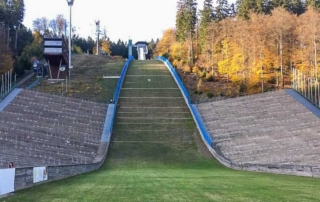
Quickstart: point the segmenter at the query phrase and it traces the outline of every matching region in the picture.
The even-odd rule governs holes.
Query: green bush
[[[212,92],[208,92],[207,95],[207,97],[211,99],[214,95],[213,94]]]
[[[198,91],[198,93],[200,96],[203,92],[202,91]]]
[[[103,78],[98,76],[96,78],[97,83],[98,82],[99,82],[103,80]]]
[[[225,94],[224,92],[220,92],[220,96],[222,97],[226,95]]]
[[[194,94],[198,94],[198,90],[196,90],[195,89]]]
[[[167,59],[169,59],[170,54],[168,53],[164,53],[162,56]]]
[[[73,45],[72,48],[72,52],[74,53],[81,54],[82,52],[82,51],[81,47],[77,46],[78,45]]]

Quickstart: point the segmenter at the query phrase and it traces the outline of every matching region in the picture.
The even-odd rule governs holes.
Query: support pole
[[[69,83],[71,80],[71,69],[72,63],[71,59],[72,55],[70,54],[72,54],[71,49],[72,31],[72,22],[71,24],[72,16],[72,6],[71,4],[69,5],[70,9],[70,15],[69,30],[69,63],[68,61],[69,65],[68,67],[69,79]]]

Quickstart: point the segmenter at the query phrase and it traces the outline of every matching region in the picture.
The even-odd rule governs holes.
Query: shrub
[[[194,94],[198,94],[198,90],[196,90],[195,89]]]
[[[203,92],[202,91],[198,91],[198,93],[200,96]]]
[[[183,65],[182,69],[183,67],[183,72],[186,73],[190,73],[192,69],[188,64],[187,64]]]
[[[277,78],[276,77],[272,77],[268,79],[267,82],[272,84],[276,84],[277,82]]]
[[[204,69],[203,71],[199,71],[199,73],[198,73],[200,78],[205,78],[206,76],[206,71]]]
[[[200,70],[199,69],[197,66],[195,66],[192,68],[192,72],[196,74],[198,74]]]
[[[162,58],[163,57],[167,59],[169,59],[170,55],[169,53],[166,53],[162,54]]]
[[[77,46],[78,45],[73,45],[72,48],[72,52],[74,53],[81,54],[82,52],[82,51],[81,47]]]
[[[206,81],[209,82],[213,82],[215,80],[213,76],[211,74],[207,74],[206,77]]]
[[[103,80],[103,78],[98,76],[96,78],[97,83],[98,82],[99,82]]]
[[[247,91],[247,86],[243,81],[241,84],[240,82],[239,89],[239,93],[243,93]]]
[[[211,99],[214,95],[213,94],[212,92],[208,92],[207,95],[207,97]]]
[[[225,94],[224,92],[220,92],[220,96],[222,97],[226,95]]]

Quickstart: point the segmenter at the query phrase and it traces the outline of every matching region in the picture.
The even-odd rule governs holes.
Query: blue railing
[[[130,56],[127,60],[121,72],[119,80],[117,84],[117,86],[114,94],[113,101],[114,104],[117,104],[121,88],[126,74],[128,68],[130,64],[134,58],[133,56]]]
[[[120,93],[124,80],[127,70],[130,64],[134,58],[133,56],[130,56],[127,60],[121,72],[114,95],[113,100],[114,105],[114,109],[111,122],[110,128],[110,132],[111,134],[113,130],[113,126],[116,114],[116,110]]]
[[[195,121],[199,131],[203,138],[206,142],[208,145],[212,146],[212,139],[206,128],[202,119],[195,105],[192,104],[190,99],[189,94],[179,76],[175,69],[171,64],[165,57],[160,57],[158,56],[154,59],[162,61],[167,67],[173,76],[176,82],[182,93],[187,105],[188,105],[189,108]]]

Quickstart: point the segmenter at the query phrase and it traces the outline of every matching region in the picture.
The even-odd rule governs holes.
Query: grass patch
[[[206,159],[194,149],[176,149],[172,147],[159,144],[140,144],[119,143],[111,145],[109,156],[101,170],[59,181],[41,185],[36,187],[16,192],[14,196],[0,200],[8,202],[17,201],[31,202],[38,201],[40,202],[53,201],[65,202],[72,201],[147,201],[246,201],[318,201],[320,194],[318,190],[320,183],[318,179],[298,177],[234,171],[223,167],[214,159]]]
[[[43,92],[65,96],[73,97],[95,101],[100,102],[109,103],[113,98],[114,92],[117,85],[118,79],[112,78],[104,79],[103,76],[119,76],[125,63],[124,61],[119,61],[111,60],[102,56],[88,55],[78,55],[73,58],[74,63],[74,67],[71,71],[71,81],[67,89],[65,83],[56,83],[54,84],[50,83],[46,80],[44,80],[33,89],[38,91]]]

